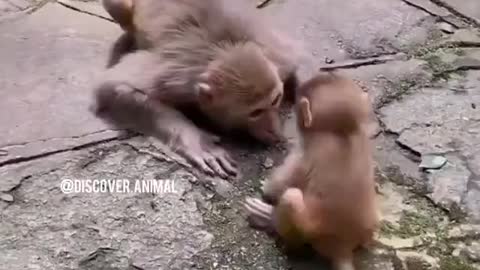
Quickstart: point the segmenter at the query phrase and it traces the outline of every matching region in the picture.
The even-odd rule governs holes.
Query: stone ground
[[[108,49],[121,32],[96,1],[0,0],[0,108],[0,269],[329,269],[324,261],[309,254],[286,256],[280,245],[264,234],[250,229],[245,221],[241,203],[245,196],[260,194],[260,181],[285,153],[285,149],[247,149],[245,145],[231,144],[227,147],[240,163],[243,174],[238,179],[227,181],[205,177],[199,174],[184,161],[157,142],[139,137],[127,137],[107,127],[88,112],[93,79],[105,66]],[[358,254],[360,269],[388,269],[403,270],[426,269],[457,270],[480,269],[480,2],[476,0],[372,0],[350,1],[318,0],[275,0],[261,10],[293,37],[303,42],[308,54],[303,63],[301,74],[303,80],[328,63],[351,63],[354,67],[341,69],[368,89],[375,108],[379,129],[376,138],[377,173],[384,220],[376,249]],[[61,179],[148,179],[173,179],[176,192],[160,194],[132,193],[61,193]],[[294,140],[293,121],[289,119],[285,130]]]

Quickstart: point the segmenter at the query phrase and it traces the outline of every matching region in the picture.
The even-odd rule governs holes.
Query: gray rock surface
[[[316,257],[307,249],[302,256],[286,254],[279,243],[267,235],[248,227],[242,208],[244,196],[259,196],[262,181],[287,153],[284,147],[263,148],[227,141],[226,147],[240,164],[241,176],[228,181],[204,176],[182,158],[154,139],[138,137],[123,138],[88,112],[93,84],[105,66],[109,48],[121,32],[96,0],[88,1],[65,0],[53,1],[0,0],[0,214],[0,269],[91,269],[95,270],[176,269],[330,269],[324,259]],[[338,71],[354,78],[369,95],[375,110],[371,123],[380,127],[374,139],[377,181],[383,220],[375,248],[357,255],[358,269],[399,270],[427,269],[450,270],[454,268],[464,270],[479,269],[478,241],[480,232],[480,42],[477,1],[397,0],[336,1],[332,0],[274,0],[260,11],[304,47],[300,78],[305,79],[316,73],[320,66],[354,64],[352,68],[342,68]],[[94,179],[128,180],[130,189],[154,179],[173,184],[174,192],[162,192],[62,192],[66,178],[84,183]],[[288,115],[284,133],[292,144],[298,140],[294,115]],[[419,168],[422,158],[428,155],[440,156],[448,160],[444,165]]]
[[[88,109],[91,103],[92,83],[103,69],[111,43],[120,33],[115,25],[90,16],[86,16],[56,4],[47,4],[36,12],[21,19],[0,24],[0,31],[2,35],[2,44],[0,52],[0,83],[2,90],[0,122],[0,148],[4,154],[0,158],[0,164],[12,160],[31,157],[62,150],[69,149],[94,142],[111,139],[117,136],[116,132],[111,131],[91,114]]]
[[[444,0],[442,1],[437,1],[448,7],[453,11],[459,15],[462,15],[470,19],[474,22],[480,25],[480,4],[478,1],[474,0],[465,0],[461,1],[449,0]]]

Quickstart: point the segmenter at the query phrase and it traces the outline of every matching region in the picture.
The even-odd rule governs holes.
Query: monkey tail
[[[355,270],[355,269],[352,256],[348,256],[350,257],[338,258],[333,261],[334,266],[334,270]]]

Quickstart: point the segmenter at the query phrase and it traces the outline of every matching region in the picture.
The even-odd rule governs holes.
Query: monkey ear
[[[205,103],[205,102],[209,103],[212,102],[214,95],[213,91],[209,84],[201,82],[196,84],[195,89],[198,99],[199,97],[200,102]]]
[[[310,105],[310,103],[308,99],[304,97],[302,97],[299,102],[300,113],[303,121],[304,127],[307,128],[311,127],[312,123],[312,115]]]

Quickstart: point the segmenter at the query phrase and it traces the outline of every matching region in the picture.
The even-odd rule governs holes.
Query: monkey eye
[[[264,109],[257,109],[253,111],[249,114],[249,118],[257,118],[266,110]]]
[[[280,103],[281,98],[281,94],[278,94],[275,98],[272,103],[272,106],[274,106],[278,105],[279,101]]]

